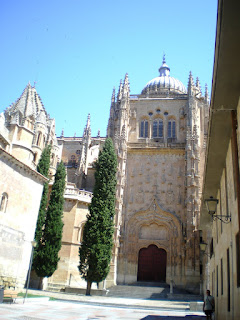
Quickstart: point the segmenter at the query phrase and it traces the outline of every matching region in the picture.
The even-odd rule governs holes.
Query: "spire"
[[[115,108],[116,101],[115,94],[115,86],[113,89],[111,100],[110,115],[111,120],[114,116]]]
[[[91,136],[90,120],[90,114],[88,114],[87,121],[84,131],[83,135],[84,137],[89,136]]]
[[[123,97],[127,97],[129,94],[129,85],[128,74],[126,73],[123,85],[123,89],[122,91]]]
[[[115,87],[113,87],[113,89],[111,101],[111,105],[114,106],[115,102]]]
[[[161,67],[159,69],[160,77],[165,76],[170,76],[170,69],[166,63],[165,54],[163,55],[163,59]]]
[[[208,105],[209,103],[209,96],[208,87],[206,83],[205,86],[205,101]]]
[[[118,90],[117,100],[121,100],[122,96],[122,89],[123,85],[122,84],[122,80],[120,80],[119,91]]]
[[[198,76],[196,79],[196,96],[197,94],[199,99],[199,93],[201,97],[201,88]]]
[[[199,88],[200,90],[200,84],[199,79],[200,78],[196,77],[196,88]]]
[[[194,82],[193,79],[191,71],[190,71],[189,75],[188,88],[188,93],[189,95],[193,95]]]

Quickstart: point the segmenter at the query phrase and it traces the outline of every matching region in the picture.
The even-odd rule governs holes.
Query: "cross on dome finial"
[[[164,52],[163,54],[163,59],[162,64],[166,63],[166,59],[165,58],[166,54]]]
[[[163,59],[161,67],[159,69],[160,77],[165,76],[170,76],[170,69],[166,63],[166,61],[165,56],[166,56],[164,52],[163,57]]]

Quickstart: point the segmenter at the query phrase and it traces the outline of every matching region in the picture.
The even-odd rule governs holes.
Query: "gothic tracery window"
[[[172,119],[168,121],[168,138],[176,138],[176,124],[175,120],[172,120]]]
[[[153,123],[153,138],[163,138],[163,120],[161,119],[157,119],[159,120],[154,120]]]
[[[142,120],[140,123],[140,137],[143,138],[147,138],[148,136],[148,121],[146,120]]]
[[[1,196],[0,203],[0,211],[5,212],[6,212],[8,200],[8,196],[7,193],[4,192]]]

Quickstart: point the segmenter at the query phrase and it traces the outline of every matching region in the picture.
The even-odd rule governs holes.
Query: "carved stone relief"
[[[153,223],[148,226],[142,226],[139,231],[139,239],[158,240],[167,240],[168,238],[167,229],[163,226],[161,226],[157,225],[159,224]]]

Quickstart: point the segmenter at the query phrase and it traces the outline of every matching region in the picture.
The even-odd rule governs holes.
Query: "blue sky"
[[[194,1],[190,0],[153,0],[148,2],[140,0],[103,1],[61,0],[0,0],[0,27],[1,41],[0,64],[0,113],[19,97],[29,81],[33,85],[36,81],[36,88],[48,113],[56,120],[56,132],[59,137],[63,127],[65,136],[81,136],[87,119],[87,113],[91,114],[92,135],[96,136],[99,128],[102,136],[105,136],[113,87],[118,89],[120,80],[128,73],[129,77],[131,94],[139,94],[146,83],[157,76],[164,51],[166,55],[166,61],[171,70],[170,75],[180,80],[187,86],[189,71],[191,70],[194,78],[199,77],[202,88],[207,84],[211,89],[215,41],[217,9],[217,0]]]

